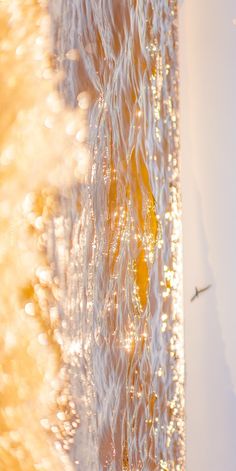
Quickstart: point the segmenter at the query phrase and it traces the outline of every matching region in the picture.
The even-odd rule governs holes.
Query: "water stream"
[[[62,343],[80,423],[70,454],[77,471],[118,471],[159,470],[184,471],[184,391],[182,289],[181,228],[178,156],[179,145],[178,124],[178,46],[177,1],[171,0],[51,0],[50,8],[52,13],[55,63],[65,73],[59,88],[68,106],[86,108],[88,112],[87,126],[77,139],[84,144],[84,157],[88,171],[78,186],[61,192],[62,216],[54,219],[52,230],[52,255],[56,272],[63,290],[63,299],[60,305]]]

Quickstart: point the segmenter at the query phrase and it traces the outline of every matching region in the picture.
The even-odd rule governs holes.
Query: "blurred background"
[[[236,107],[236,4],[234,0],[188,0],[180,2],[180,78],[181,100],[181,159],[183,206],[185,334],[186,358],[186,408],[187,430],[187,471],[232,471],[236,469],[235,437],[236,433],[236,345],[235,341],[236,323],[235,307],[236,225],[235,221],[236,207],[236,190],[235,186],[236,168],[236,142],[235,137]],[[200,288],[210,283],[213,287],[192,303],[190,301],[196,286]]]

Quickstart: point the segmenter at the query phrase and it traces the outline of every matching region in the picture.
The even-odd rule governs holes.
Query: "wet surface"
[[[60,306],[64,354],[71,380],[74,398],[80,419],[80,425],[70,453],[77,471],[128,470],[160,470],[179,471],[184,469],[184,398],[181,235],[178,156],[179,143],[178,126],[177,6],[175,1],[120,1],[66,0],[59,5],[52,2],[55,63],[65,74],[59,88],[69,106],[83,106],[88,109],[88,127],[84,140],[89,149],[89,173],[80,185],[62,197],[63,217],[55,219],[53,228],[54,240],[53,258],[56,272],[63,290],[63,301]]]

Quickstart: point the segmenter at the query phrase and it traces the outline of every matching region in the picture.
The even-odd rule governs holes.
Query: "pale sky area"
[[[185,0],[180,2],[180,72],[181,94],[181,135],[182,147],[181,154],[183,205],[185,328],[186,360],[186,405],[187,427],[187,471],[236,471],[236,463],[236,288],[235,284],[236,256],[236,25],[236,4],[235,0]],[[210,283],[213,287],[192,303],[189,302],[196,286],[200,288]]]

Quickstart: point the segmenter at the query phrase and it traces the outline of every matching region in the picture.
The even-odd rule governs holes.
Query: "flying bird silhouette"
[[[209,285],[201,289],[197,289],[199,288],[195,287],[195,293],[193,297],[192,297],[190,301],[193,302],[199,295],[200,294],[208,290],[211,286],[212,285]]]

